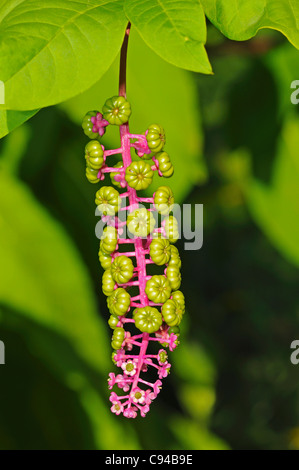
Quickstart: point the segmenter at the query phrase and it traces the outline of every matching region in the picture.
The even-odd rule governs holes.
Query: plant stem
[[[140,305],[144,307],[149,305],[149,301],[145,292],[146,280],[146,263],[142,240],[137,237],[134,241],[138,274],[138,281],[134,281],[126,285],[134,285],[138,282],[139,286]],[[128,42],[131,24],[128,23],[124,39],[121,50],[120,59],[119,84],[119,96],[122,96],[126,98],[126,72],[127,56]],[[120,126],[120,134],[122,150],[123,164],[125,169],[131,164],[130,139],[129,126],[127,122],[126,124]],[[140,348],[138,367],[131,390],[137,387],[141,370],[149,341],[149,334],[144,332],[142,335],[142,342]],[[129,204],[132,211],[138,202],[137,194],[135,189],[127,186],[127,190],[129,198]]]
[[[127,54],[128,42],[130,31],[131,25],[130,21],[127,26],[122,46],[121,50],[120,59],[119,83],[119,96],[122,96],[126,98],[126,72]]]

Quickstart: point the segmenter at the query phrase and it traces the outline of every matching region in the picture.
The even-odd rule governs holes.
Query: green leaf
[[[172,64],[185,69],[197,72],[208,74],[213,73],[210,65],[204,45],[206,41],[206,25],[204,12],[201,3],[197,0],[125,0],[125,12],[132,23],[138,30],[145,42],[161,57]]]
[[[247,194],[249,207],[255,220],[277,249],[292,263],[299,266],[299,227],[298,223],[299,215],[299,209],[298,205],[299,195],[299,161],[298,156],[299,138],[298,133],[299,119],[288,122],[284,129],[280,146],[273,169],[271,184],[268,186],[256,180],[252,180],[248,187]]]
[[[38,112],[38,110],[28,111],[1,110],[0,111],[0,139],[2,138],[19,126],[25,122],[33,116]]]
[[[247,40],[256,35],[259,30],[264,28],[268,28],[277,30],[284,34],[291,43],[297,48],[299,48],[299,29],[298,25],[299,9],[299,3],[295,0],[230,0],[201,0],[205,13],[213,24],[226,36],[231,39],[240,41]]]
[[[123,11],[123,0],[10,0],[0,7],[0,79],[5,83],[5,104],[2,108],[17,110],[31,110],[55,104],[74,96],[92,86],[111,65],[121,46],[127,21]]]
[[[7,346],[7,356],[9,360],[9,367],[5,368],[3,377],[6,387],[2,386],[2,397],[7,408],[11,404],[14,413],[4,413],[1,409],[0,430],[0,437],[10,429],[12,438],[17,439],[14,448],[29,448],[33,446],[58,448],[62,447],[76,449],[115,449],[115,441],[119,449],[139,449],[138,439],[129,421],[121,422],[111,413],[107,393],[106,377],[92,369],[88,365],[76,351],[76,344],[71,343],[73,339],[29,318],[26,312],[17,311],[0,307],[1,337]],[[16,378],[25,377],[26,388],[18,399],[18,408],[11,397]],[[94,344],[94,355],[105,354],[108,350],[105,343]],[[22,426],[17,426],[16,422],[23,423],[30,432],[28,438],[24,437],[24,430]],[[74,438],[86,435],[83,443],[74,442]],[[72,400],[71,407],[66,404],[58,404],[63,400]],[[53,383],[45,384],[44,377],[49,377]],[[63,432],[69,425],[69,429],[63,437]],[[72,431],[74,424],[79,428]],[[35,421],[35,416],[39,416],[39,420]],[[35,363],[39,364],[35,371]]]
[[[97,370],[106,372],[110,359],[110,354],[95,354],[101,344],[102,351],[109,350],[109,346],[105,328],[98,314],[92,291],[91,283],[83,263],[75,248],[61,226],[57,223],[41,208],[25,185],[17,182],[4,171],[0,172],[0,185],[2,193],[6,196],[0,199],[0,251],[1,267],[0,302],[22,312],[31,320],[63,335],[72,343],[79,357],[83,358],[88,364]]]
[[[1,170],[5,169],[4,170],[11,174],[17,174],[18,172],[20,163],[27,147],[28,146],[31,135],[29,126],[24,125],[18,128],[13,132],[3,141],[3,145],[1,151],[0,160]]]
[[[130,128],[132,132],[144,133],[150,124],[156,122],[161,124],[165,129],[167,140],[165,150],[169,153],[175,169],[174,175],[169,179],[156,177],[149,190],[153,192],[155,188],[162,184],[167,184],[173,189],[176,202],[182,201],[185,196],[191,191],[194,185],[202,183],[207,177],[202,151],[203,139],[199,117],[199,107],[197,94],[194,82],[189,73],[170,65],[161,59],[148,48],[140,38],[136,31],[132,30],[129,47],[127,82],[128,98],[132,106],[132,115],[130,119]],[[112,67],[97,84],[88,91],[67,102],[60,105],[77,124],[81,124],[83,116],[91,109],[101,109],[106,99],[117,93],[118,63],[114,63]],[[104,145],[108,148],[119,147],[119,133],[115,126],[109,126],[107,132],[102,140]],[[157,70],[159,75],[157,80]]]

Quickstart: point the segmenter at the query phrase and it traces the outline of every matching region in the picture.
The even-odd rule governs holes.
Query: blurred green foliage
[[[86,140],[79,126],[80,116],[90,109],[101,108],[104,99],[116,92],[117,64],[91,90],[62,105],[43,110],[0,142],[0,253],[1,267],[0,290],[0,339],[6,344],[6,366],[1,366],[0,449],[266,449],[299,448],[298,371],[290,362],[290,344],[297,334],[299,314],[298,287],[299,278],[298,217],[298,108],[290,103],[290,83],[297,78],[298,52],[275,34],[267,36],[267,48],[253,53],[246,42],[231,50],[226,40],[210,29],[211,38],[209,54],[215,75],[207,77],[178,70],[159,59],[132,33],[129,56],[128,90],[133,111],[131,128],[141,133],[154,120],[163,124],[167,133],[167,145],[177,172],[170,184],[178,202],[204,203],[204,245],[200,251],[183,251],[183,241],[177,242],[182,255],[183,290],[186,294],[188,310],[182,327],[181,344],[171,355],[172,371],[146,419],[127,420],[110,414],[106,379],[108,372],[115,369],[110,359],[111,353],[106,300],[100,289],[101,269],[97,260],[98,242],[95,236],[94,187],[85,180],[83,151]],[[116,135],[105,136],[105,145],[115,145]],[[256,45],[263,45],[266,35],[259,33]]]

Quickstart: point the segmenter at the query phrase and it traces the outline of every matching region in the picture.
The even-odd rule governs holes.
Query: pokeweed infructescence
[[[120,373],[110,372],[108,382],[108,388],[118,387],[119,392],[112,391],[110,397],[112,413],[121,414],[128,418],[135,418],[139,412],[144,418],[149,410],[151,402],[156,398],[162,385],[162,379],[168,375],[171,367],[166,349],[173,351],[179,343],[180,323],[185,311],[185,301],[183,293],[179,290],[181,282],[181,260],[177,248],[173,245],[179,237],[178,224],[172,213],[174,202],[173,190],[162,184],[151,197],[140,197],[136,191],[147,189],[152,182],[154,172],[158,172],[159,176],[169,178],[174,170],[169,156],[164,150],[166,140],[164,129],[158,124],[151,124],[144,134],[130,134],[128,122],[131,114],[131,107],[125,96],[114,96],[105,102],[102,111],[89,111],[84,118],[82,126],[85,133],[91,140],[85,147],[86,178],[93,184],[104,180],[106,173],[110,174],[111,185],[103,186],[96,192],[95,202],[106,226],[101,237],[99,251],[99,260],[104,270],[102,278],[102,289],[107,298],[107,304],[110,314],[108,323],[112,331],[111,345],[113,349],[112,358],[115,365],[120,368]],[[109,125],[119,126],[121,145],[118,149],[106,150],[99,141]],[[121,160],[117,163],[107,164],[108,158],[113,155],[121,155]],[[149,268],[156,264],[156,273],[149,276]],[[132,161],[131,149],[135,149],[137,160]],[[120,220],[124,210],[127,214],[126,220]],[[160,219],[160,227],[155,225]],[[154,373],[147,374],[150,368]],[[127,235],[123,236],[125,227]]]

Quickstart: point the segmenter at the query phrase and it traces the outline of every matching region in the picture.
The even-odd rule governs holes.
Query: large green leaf
[[[204,12],[200,0],[125,0],[125,11],[132,24],[136,27],[148,46],[164,59],[174,65],[190,70],[208,74],[212,72],[211,68],[204,45],[206,41],[206,25]]]
[[[103,324],[98,314],[89,279],[85,268],[75,248],[60,225],[53,220],[36,202],[33,196],[27,188],[3,171],[0,174],[0,185],[3,196],[0,200],[0,250],[1,268],[0,301],[24,313],[29,318],[63,335],[70,341],[80,357],[84,359],[89,365],[100,371],[106,370],[109,362],[109,354],[95,354],[98,349],[98,345],[109,347]]]
[[[291,262],[299,267],[299,226],[298,222],[299,216],[299,209],[298,205],[299,195],[299,167],[298,150],[299,144],[298,129],[299,123],[298,119],[287,123],[283,132],[280,148],[273,167],[272,180],[270,185],[265,185],[257,180],[252,180],[247,191],[248,201],[249,207],[254,218],[277,249]]]
[[[212,23],[226,36],[231,39],[240,41],[250,39],[262,28],[268,28],[277,30],[284,34],[295,47],[299,48],[299,25],[298,21],[299,15],[299,4],[297,0],[220,0],[200,0],[203,6],[206,14]]]
[[[25,122],[38,112],[38,110],[30,111],[22,111],[4,110],[0,110],[0,139],[5,136],[19,126]]]
[[[151,51],[140,38],[136,31],[132,30],[129,47],[127,87],[128,91],[128,97],[132,106],[132,116],[130,120],[130,128],[132,132],[144,133],[148,126],[156,121],[165,127],[167,143],[165,148],[170,155],[174,165],[175,171],[173,177],[167,180],[157,177],[149,189],[152,192],[157,185],[165,184],[170,185],[174,191],[177,202],[181,201],[192,188],[194,184],[202,183],[206,177],[206,169],[202,152],[202,145],[203,141],[198,110],[198,99],[193,80],[188,73],[168,64]],[[110,96],[117,95],[118,63],[114,63],[111,68],[98,83],[87,92],[67,102],[60,105],[76,123],[81,124],[83,115],[90,109],[101,109],[106,99]],[[118,129],[108,128],[107,132],[103,139],[104,145],[110,148],[119,146],[119,140]]]
[[[109,67],[120,49],[127,21],[123,11],[123,0],[9,0],[0,6],[0,79],[5,83],[5,104],[2,108],[17,110],[31,110],[55,104],[76,95],[94,84]]]

